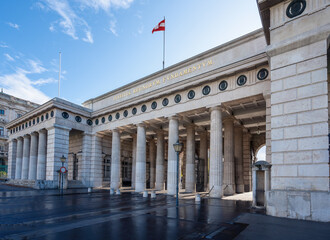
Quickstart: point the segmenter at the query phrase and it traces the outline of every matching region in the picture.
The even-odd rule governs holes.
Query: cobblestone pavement
[[[143,198],[141,194],[127,193],[120,195],[110,195],[108,191],[100,190],[87,193],[87,189],[67,190],[63,196],[56,190],[32,190],[7,186],[0,184],[0,239],[88,239],[226,239],[233,239],[238,236],[242,239],[255,239],[253,232],[263,223],[258,223],[263,216],[267,219],[260,222],[268,222],[270,217],[257,214],[251,214],[251,202],[245,201],[210,199],[202,199],[202,203],[197,203],[192,199],[187,200],[181,199],[179,209],[175,205],[175,197],[164,195],[157,195],[157,199]],[[323,234],[330,234],[324,230],[326,225],[314,224],[322,227]],[[275,227],[280,225],[276,222],[279,218],[275,218]],[[259,240],[268,235],[259,235]],[[322,239],[322,235],[313,239]]]

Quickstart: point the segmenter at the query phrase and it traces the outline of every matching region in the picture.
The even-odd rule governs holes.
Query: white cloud
[[[8,45],[6,43],[2,42],[0,42],[0,47],[3,48],[8,48]]]
[[[122,8],[126,9],[130,7],[134,0],[80,0],[81,3],[83,8],[88,7],[89,7],[93,8],[97,10],[101,9],[107,12],[108,11],[109,11],[111,7],[118,8]]]
[[[71,8],[66,0],[45,0],[47,4],[48,7],[59,14],[62,18],[59,22],[59,24],[63,29],[64,33],[65,33],[70,36],[74,39],[78,39],[77,34],[76,36],[75,22],[80,22],[81,20],[80,19],[74,12]]]
[[[28,59],[28,61],[30,65],[31,69],[30,71],[25,71],[28,73],[42,73],[48,70],[44,68],[40,62],[41,61],[35,61],[30,59],[29,61]]]
[[[19,25],[14,23],[8,22],[7,24],[11,27],[16,29],[19,30]]]
[[[117,21],[115,20],[111,20],[110,23],[109,29],[115,36],[119,36],[118,35],[116,28],[116,25]]]
[[[92,35],[90,31],[86,31],[86,37],[82,39],[82,40],[86,42],[93,43],[93,39]]]
[[[5,53],[4,55],[7,59],[9,61],[15,61],[15,59],[11,56],[9,54]]]
[[[33,81],[30,80],[27,76],[25,71],[21,69],[18,69],[15,73],[4,75],[0,75],[0,83],[3,87],[4,91],[5,92],[11,95],[28,100],[34,102],[41,104],[44,103],[50,99],[50,98],[38,89],[33,86]]]
[[[45,78],[41,78],[39,79],[30,83],[33,85],[40,86],[46,84],[52,83],[56,83],[59,81],[53,78],[49,78],[43,79]]]

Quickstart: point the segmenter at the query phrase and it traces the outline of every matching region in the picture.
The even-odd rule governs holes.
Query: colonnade
[[[199,154],[199,158],[205,160],[204,166],[204,188],[208,187],[211,190],[210,195],[213,197],[220,197],[244,191],[243,174],[243,126],[234,126],[234,118],[230,117],[222,120],[222,112],[220,107],[214,107],[210,109],[210,135],[209,139],[210,143],[208,157],[208,138],[207,129],[197,131],[200,137]],[[141,123],[137,125],[137,133],[133,134],[132,151],[132,186],[137,193],[146,190],[147,139],[146,137],[146,125]],[[165,181],[164,167],[164,156],[165,152],[164,143],[164,131],[160,129],[156,131],[156,143],[154,138],[149,140],[150,182],[150,189],[163,190]],[[177,154],[172,145],[179,140],[179,124],[180,118],[176,116],[169,117],[168,127],[167,170],[167,193],[173,196],[176,192],[177,178]],[[186,192],[196,192],[195,156],[196,150],[196,139],[195,139],[197,127],[193,123],[185,124],[187,134],[185,152],[186,150],[185,173],[185,188]],[[110,187],[117,190],[120,186],[120,132],[117,128],[112,131],[112,151],[111,174],[111,182]],[[224,126],[224,139],[222,131]]]
[[[15,167],[15,171],[13,171],[14,176],[11,176],[12,179],[33,180],[46,180],[46,167],[47,145],[47,130],[43,129],[40,131],[25,135],[16,139],[12,139],[9,144],[11,149],[11,154],[16,155],[15,162],[12,167]]]

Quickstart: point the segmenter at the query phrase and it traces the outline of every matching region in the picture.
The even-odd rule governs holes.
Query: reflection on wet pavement
[[[192,200],[180,200],[180,208],[175,208],[175,197],[164,195],[157,195],[157,199],[143,198],[141,194],[125,193],[119,196],[111,196],[108,191],[99,191],[88,194],[86,189],[68,191],[64,196],[59,195],[57,190],[32,191],[9,191],[0,187],[0,233],[0,238],[13,239],[31,238],[36,239],[157,239],[232,239],[245,228],[244,224],[233,224],[234,219],[244,212],[249,212],[251,202],[229,201],[217,199],[202,199],[202,203],[196,203]]]

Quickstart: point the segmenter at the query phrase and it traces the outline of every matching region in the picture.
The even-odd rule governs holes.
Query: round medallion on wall
[[[87,119],[86,123],[90,126],[94,123],[93,122],[91,119]]]
[[[109,115],[108,118],[108,119],[111,123],[112,119],[112,115]]]
[[[37,117],[37,123],[39,123],[39,117]]]
[[[54,111],[51,111],[51,117],[55,116],[54,115]]]
[[[124,117],[127,117],[128,115],[128,111],[126,109],[123,113]]]
[[[260,70],[259,70],[257,74],[258,81],[259,80],[263,80],[267,78],[268,76],[268,70],[264,68]]]
[[[44,116],[42,114],[41,119],[41,121],[44,121]]]
[[[105,123],[105,117],[102,117],[101,121],[103,122],[101,123]]]
[[[45,118],[48,119],[49,118],[49,114],[47,113],[46,112]]]
[[[137,108],[134,107],[132,110],[132,114],[135,115],[137,112]]]
[[[179,94],[177,94],[174,99],[175,103],[179,103],[181,100],[181,95]]]
[[[115,116],[116,119],[119,119],[120,117],[120,113],[117,112]]]
[[[99,119],[96,119],[95,122],[96,125],[100,124],[99,123]]]
[[[203,96],[204,95],[208,95],[210,93],[211,89],[208,85],[206,86],[202,89]]]
[[[292,18],[293,18],[302,14],[304,11],[306,7],[306,1],[304,0],[293,0],[288,6],[286,10],[286,13],[287,17]]]
[[[69,118],[69,114],[66,112],[62,112],[62,117],[66,119]]]
[[[222,91],[226,90],[228,86],[228,82],[224,80],[220,82],[219,86],[219,90]]]
[[[151,107],[152,109],[156,109],[157,107],[157,102],[155,100],[153,103],[152,101]]]
[[[75,118],[76,122],[80,123],[82,120],[83,119],[79,116],[75,116]]]
[[[194,90],[190,90],[188,93],[188,99],[193,99],[195,96],[195,91]]]
[[[168,98],[164,98],[162,102],[163,107],[164,106],[166,106],[170,103],[169,102]]]
[[[22,124],[22,129],[24,129],[24,124]]]
[[[147,106],[146,105],[142,105],[141,107],[141,111],[144,112],[147,110]]]
[[[247,81],[247,77],[244,75],[242,75],[237,78],[237,84],[240,86],[246,85],[245,84]]]

